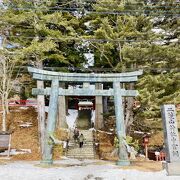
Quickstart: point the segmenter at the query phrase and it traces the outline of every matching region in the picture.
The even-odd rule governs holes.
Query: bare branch
[[[99,47],[95,46],[91,41],[90,44],[94,47],[100,52],[101,52],[101,55],[105,57],[105,58],[108,62],[111,67],[111,68],[115,68],[114,67],[107,56],[105,55],[104,51],[102,51]]]

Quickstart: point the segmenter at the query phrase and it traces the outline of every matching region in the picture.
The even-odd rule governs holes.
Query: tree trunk
[[[134,97],[127,97],[125,103],[126,103],[125,107],[126,105],[125,112],[125,121],[126,133],[128,133],[130,127],[133,122],[134,118],[133,117],[133,109],[134,101]],[[134,83],[130,83],[129,88],[131,90],[135,89],[134,88]]]
[[[7,92],[5,95],[5,109],[7,115],[9,112],[8,97],[9,95]]]
[[[127,104],[125,111],[125,120],[126,134],[129,134],[130,130],[130,126],[131,126],[134,120],[134,115],[133,111],[134,101],[135,101],[134,97],[127,97],[127,102],[125,101]],[[134,90],[134,83],[130,83],[129,85],[129,89],[132,90]],[[136,64],[131,64],[131,68],[134,69],[136,69]]]
[[[2,119],[2,131],[6,131],[7,130],[6,127],[6,114],[7,116],[6,107],[6,101],[5,94],[7,90],[6,86],[7,80],[7,70],[6,63],[4,58],[2,58],[2,72],[3,74],[2,79],[3,77],[2,82],[2,95],[1,93],[2,101],[2,108],[3,112]]]
[[[3,93],[1,99],[2,97],[2,112],[3,110],[2,117],[2,131],[6,131],[7,130],[6,127],[6,115],[5,102],[5,98]]]

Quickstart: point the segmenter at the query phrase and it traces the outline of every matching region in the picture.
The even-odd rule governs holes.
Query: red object
[[[143,138],[143,144],[148,144],[149,142],[149,136],[145,135]]]
[[[161,161],[165,161],[166,159],[166,153],[162,151],[160,153],[160,159]]]

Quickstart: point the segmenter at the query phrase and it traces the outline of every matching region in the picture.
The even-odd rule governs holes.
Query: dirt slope
[[[38,141],[38,128],[37,113],[35,109],[36,108],[31,107],[25,108],[15,107],[11,107],[10,110],[10,114],[8,115],[7,128],[12,131],[13,131],[12,136],[11,148],[19,150],[22,149],[30,149],[32,153],[26,154],[13,156],[13,160],[14,159],[24,160],[22,159],[30,160],[38,160],[40,157],[40,153]],[[25,124],[27,123],[32,123],[32,126],[30,127],[20,127],[20,125]],[[2,124],[2,120],[1,115],[0,113],[0,124]]]

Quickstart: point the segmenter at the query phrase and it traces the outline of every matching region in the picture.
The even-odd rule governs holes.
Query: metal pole
[[[124,142],[126,138],[125,131],[124,116],[123,109],[122,96],[119,90],[120,90],[120,82],[113,82],[114,94],[114,102],[115,108],[116,122],[116,126],[117,134],[119,142],[119,160],[117,161],[117,165],[123,166],[128,165],[130,165],[130,160],[129,162],[128,156],[127,149]]]

